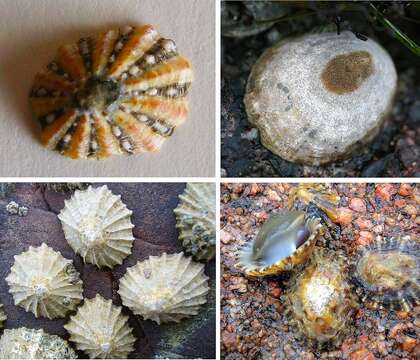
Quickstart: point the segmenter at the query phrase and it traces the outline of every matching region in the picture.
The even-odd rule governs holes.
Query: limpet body
[[[193,79],[191,64],[186,58],[180,55],[173,40],[162,38],[152,25],[137,26],[126,26],[120,29],[110,29],[94,37],[81,38],[76,44],[64,45],[59,48],[55,60],[48,64],[47,70],[36,75],[30,95],[31,107],[42,127],[41,140],[43,145],[73,159],[102,159],[114,155],[140,153],[159,150],[165,140],[173,133],[174,129],[185,121],[188,113],[188,103],[186,97]]]
[[[317,239],[322,226],[317,218],[309,217],[302,211],[282,211],[284,212],[272,214],[258,232],[256,239],[245,245],[240,251],[238,264],[248,276],[260,276],[273,275],[293,268],[293,266],[304,263],[310,256]]]
[[[174,210],[177,220],[177,227],[179,231],[179,238],[182,242],[184,248],[186,252],[192,255],[195,260],[200,260],[209,261],[215,256],[216,234],[216,219],[215,212],[216,202],[215,185],[211,183],[188,183],[184,192],[179,196],[180,200],[178,207]]]
[[[47,333],[42,329],[31,329],[23,327],[15,329],[6,329],[0,339],[0,359],[73,359],[77,358],[77,354],[70,346],[67,341],[56,335],[51,335]]]
[[[67,313],[75,309],[83,298],[82,293],[82,283],[72,261],[63,257],[60,253],[55,251],[44,243],[38,247],[30,246],[28,250],[14,257],[15,261],[6,280],[9,286],[9,292],[13,295],[14,303],[23,308],[28,312],[32,312],[37,317],[46,317],[50,319],[65,317]]]
[[[415,306],[419,304],[420,292],[420,281],[419,277],[420,271],[420,247],[416,240],[411,240],[409,236],[399,236],[401,237],[380,239],[367,246],[362,248],[357,257],[354,264],[354,278],[358,287],[358,293],[362,296],[362,300],[368,300],[372,301],[377,305],[393,308],[400,310],[409,311],[413,305]]]
[[[74,251],[83,257],[84,262],[93,264],[99,267],[107,267],[111,268],[120,263],[130,254],[134,239],[132,229],[134,226],[131,222],[132,211],[127,209],[126,205],[122,202],[120,195],[115,195],[105,186],[94,188],[89,186],[87,190],[76,190],[70,200],[65,200],[65,206],[58,216],[61,221],[66,239]]]
[[[118,292],[124,305],[130,308],[134,314],[139,315],[145,320],[150,319],[157,323],[178,322],[185,318],[197,314],[201,305],[207,302],[206,296],[209,290],[208,278],[204,273],[204,264],[193,262],[190,257],[185,257],[183,253],[173,254],[164,253],[160,256],[151,256],[146,260],[138,263],[134,266],[127,269],[125,275],[121,278]]]
[[[92,299],[85,299],[84,304],[78,308],[76,315],[70,317],[70,321],[63,327],[70,333],[70,341],[75,343],[77,349],[85,352],[91,358],[127,358],[127,355],[134,350],[134,344],[136,340],[132,333],[132,329],[128,323],[128,317],[121,314],[122,307],[118,306],[112,304],[112,300],[106,300],[99,295]]]

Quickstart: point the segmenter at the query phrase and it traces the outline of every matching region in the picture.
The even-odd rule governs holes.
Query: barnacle
[[[128,269],[120,281],[119,293],[122,299],[123,304],[131,309],[134,314],[142,316],[144,320],[151,319],[157,323],[178,322],[187,317],[198,314],[199,306],[207,302],[206,295],[209,291],[208,278],[204,273],[204,264],[193,262],[191,258],[185,256],[181,253],[168,255],[164,253],[160,256],[150,256],[147,260],[140,262]]]
[[[188,113],[188,103],[186,98],[192,79],[191,63],[184,57],[179,55],[174,41],[161,37],[151,24],[137,27],[127,26],[117,29],[110,29],[94,37],[82,38],[75,44],[61,46],[58,50],[56,59],[47,65],[47,70],[36,75],[30,95],[31,106],[42,127],[41,142],[48,148],[74,159],[87,158],[102,159],[111,155],[140,153],[159,150],[165,140],[173,133],[174,129],[185,121]]]
[[[355,260],[353,272],[355,281],[358,286],[357,290],[362,297],[363,301],[367,299],[372,301],[377,305],[382,305],[390,308],[401,309],[409,311],[412,306],[419,304],[420,293],[419,284],[420,262],[420,247],[416,241],[411,240],[409,236],[400,236],[396,238],[391,238],[379,239],[367,246],[362,248]]]
[[[297,335],[320,347],[329,344],[338,346],[351,329],[353,315],[357,306],[356,296],[352,291],[351,286],[346,279],[345,258],[337,254],[332,254],[320,249],[316,249],[309,265],[301,272],[292,277],[288,285],[288,289],[283,297],[286,308],[286,314],[290,320],[290,324],[295,327]]]
[[[215,201],[216,203],[215,192],[215,186],[211,183],[188,183],[184,193],[180,196],[180,202],[178,206],[174,211],[177,219],[177,227],[179,231],[179,238],[182,242],[184,248],[186,252],[192,255],[195,260],[203,260],[208,261],[215,257],[216,232]]]
[[[77,354],[75,352],[65,340],[56,335],[51,335],[45,332],[41,329],[31,329],[23,327],[15,329],[6,329],[0,339],[0,359],[73,359],[77,358]]]
[[[123,316],[121,313],[122,308],[112,304],[112,300],[106,300],[98,294],[94,299],[85,299],[83,306],[79,307],[76,315],[71,316],[71,320],[63,327],[70,333],[70,340],[76,344],[77,349],[85,352],[91,358],[127,358],[127,355],[135,349],[133,345],[136,340],[132,333],[132,329],[128,323],[128,316]]]
[[[70,200],[65,200],[65,206],[58,216],[62,223],[66,239],[75,252],[83,257],[85,262],[97,265],[99,267],[107,267],[111,268],[117,264],[121,264],[124,259],[131,253],[132,244],[134,240],[132,229],[134,226],[131,222],[130,218],[132,213],[121,200],[121,195],[114,195],[105,185],[97,188],[90,187],[84,191],[76,190]]]
[[[27,251],[15,256],[15,261],[10,273],[6,278],[9,287],[9,291],[13,296],[15,305],[21,306],[28,312],[32,312],[37,317],[46,317],[50,319],[65,317],[68,312],[74,310],[83,297],[82,294],[82,283],[72,261],[63,257],[60,253],[55,251],[44,243],[38,247],[30,246]]]
[[[0,304],[0,329],[3,325],[3,323],[7,318],[7,317],[3,310],[3,304]]]
[[[309,257],[316,242],[322,226],[317,218],[308,217],[304,212],[300,211],[282,211],[284,212],[272,214],[259,231],[257,235],[256,239],[247,244],[240,250],[239,257],[239,265],[245,272],[248,276],[262,276],[278,274],[283,271],[290,270],[293,266],[304,263]]]

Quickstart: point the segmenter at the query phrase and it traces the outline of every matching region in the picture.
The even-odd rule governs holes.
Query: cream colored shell
[[[76,315],[71,316],[71,320],[63,327],[70,333],[70,340],[76,344],[77,349],[83,351],[91,358],[126,358],[128,354],[134,350],[134,344],[136,340],[132,333],[132,329],[128,323],[128,317],[121,314],[122,307],[116,306],[112,304],[112,300],[105,300],[101,295],[96,295],[95,299],[85,299],[83,306],[79,307]]]
[[[13,296],[15,305],[22,307],[28,312],[32,312],[37,317],[46,317],[50,319],[65,317],[68,312],[74,310],[83,298],[82,293],[82,283],[72,261],[63,257],[60,253],[55,251],[44,243],[38,247],[29,247],[28,251],[15,256],[15,261],[10,273],[6,279],[9,286],[9,291]]]
[[[4,305],[0,304],[0,328],[2,328],[3,324],[3,323],[7,318],[7,317],[3,310],[3,306]]]
[[[216,222],[215,209],[216,205],[215,192],[215,185],[211,183],[188,183],[183,194],[179,196],[180,200],[178,207],[174,210],[177,220],[177,227],[179,231],[179,238],[182,242],[186,252],[192,255],[195,260],[203,260],[208,261],[215,257],[216,231]]]
[[[51,335],[45,332],[41,329],[30,329],[23,327],[15,329],[6,329],[0,340],[0,359],[73,359],[77,358],[75,351],[69,346],[68,342],[56,335]]]
[[[178,322],[184,318],[197,314],[200,306],[206,302],[206,295],[209,290],[208,283],[208,278],[204,273],[204,265],[193,261],[182,253],[168,255],[164,253],[160,256],[150,256],[147,260],[140,262],[128,269],[126,273],[120,281],[119,293],[122,299],[123,305],[128,307],[136,314],[142,316],[144,320],[151,319],[157,323]]]
[[[133,225],[130,219],[132,213],[121,200],[121,195],[114,195],[105,185],[97,188],[90,187],[84,191],[76,191],[70,200],[65,201],[65,206],[58,216],[62,223],[66,239],[75,252],[83,257],[84,262],[93,264],[99,267],[107,267],[112,268],[117,264],[121,264],[126,257],[131,254],[131,250],[134,239],[132,231]]]

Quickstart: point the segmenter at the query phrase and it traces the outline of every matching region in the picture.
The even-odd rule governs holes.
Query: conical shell
[[[204,273],[204,264],[193,262],[191,258],[185,256],[181,253],[168,255],[164,253],[160,256],[150,256],[147,260],[140,262],[128,269],[126,273],[120,281],[119,292],[124,306],[128,307],[136,314],[142,316],[144,320],[151,319],[157,323],[178,322],[184,318],[197,314],[200,306],[206,302],[206,295],[209,290],[208,283],[208,278]]]
[[[15,256],[15,261],[10,273],[6,278],[9,287],[9,291],[13,296],[15,305],[22,307],[28,312],[32,312],[37,317],[46,317],[50,319],[65,317],[68,312],[74,310],[83,298],[82,293],[82,283],[72,261],[63,257],[60,253],[55,251],[44,243],[38,247],[29,247],[28,251]]]
[[[177,219],[177,227],[179,231],[179,238],[182,242],[184,248],[186,252],[192,255],[195,260],[200,260],[208,261],[215,257],[216,231],[216,224],[215,209],[216,205],[215,192],[215,185],[211,183],[188,183],[184,193],[180,196],[180,202],[178,206],[174,211]]]
[[[75,351],[71,348],[68,342],[56,335],[51,335],[45,332],[41,329],[30,329],[23,327],[15,329],[6,329],[0,340],[0,359],[73,359],[77,358]]]
[[[7,317],[3,310],[3,304],[0,304],[0,328],[2,328],[3,324],[3,323],[7,318]]]
[[[58,216],[62,223],[66,239],[75,252],[83,257],[84,262],[94,264],[100,267],[107,267],[112,268],[117,264],[121,264],[126,257],[131,254],[131,250],[134,239],[132,231],[133,225],[130,219],[132,213],[121,200],[121,195],[115,195],[105,186],[94,188],[90,187],[84,191],[76,191],[70,200],[65,201],[65,206]]]
[[[120,29],[111,29],[100,34],[96,37],[81,38],[76,44],[60,46],[55,60],[48,64],[46,71],[37,74],[30,95],[31,107],[42,128],[41,141],[47,148],[58,151],[65,156],[76,159],[87,158],[100,159],[115,155],[147,152],[159,150],[163,143],[173,132],[176,127],[184,122],[188,114],[188,103],[186,97],[193,78],[191,64],[185,57],[179,55],[174,41],[162,38],[151,24],[137,27],[127,26]]]
[[[77,349],[83,351],[91,358],[126,358],[128,354],[134,350],[134,344],[136,340],[132,333],[132,329],[128,323],[128,317],[121,314],[122,307],[116,306],[112,304],[112,300],[106,300],[98,294],[94,299],[85,299],[83,306],[79,307],[76,315],[71,316],[71,320],[63,327],[70,333],[70,341],[75,343]]]

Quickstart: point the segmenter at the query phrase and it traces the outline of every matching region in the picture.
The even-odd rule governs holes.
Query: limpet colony
[[[182,242],[184,248],[187,253],[191,254],[194,259],[200,261],[210,261],[215,255],[216,233],[216,221],[215,210],[216,202],[215,185],[211,183],[188,183],[184,192],[179,196],[180,200],[178,207],[174,210],[177,220],[177,227],[179,231],[179,238]]]
[[[319,347],[329,344],[338,346],[346,335],[350,332],[354,313],[357,306],[356,296],[346,278],[345,260],[337,254],[332,254],[320,249],[316,249],[310,263],[304,270],[291,279],[283,298],[286,307],[285,311],[291,325],[297,329],[297,337],[305,339]]]
[[[0,303],[0,329],[2,328],[3,324],[3,323],[7,318],[7,317],[3,310],[3,304]]]
[[[238,264],[248,276],[264,276],[277,274],[291,269],[296,265],[305,263],[311,254],[314,246],[316,242],[322,226],[317,218],[309,217],[302,211],[282,211],[284,212],[272,214],[258,232],[256,239],[245,245],[240,251]]]
[[[76,190],[71,199],[65,201],[65,206],[58,216],[61,221],[66,239],[74,251],[83,257],[84,262],[93,264],[99,267],[106,267],[113,268],[116,264],[121,264],[126,257],[131,254],[131,250],[134,239],[132,229],[134,226],[131,222],[132,211],[127,209],[126,205],[122,202],[120,195],[115,195],[105,186],[94,188],[89,186],[87,190]]]
[[[411,240],[409,236],[402,236],[395,238],[390,238],[380,239],[367,246],[362,248],[357,257],[354,264],[354,278],[358,286],[357,290],[362,297],[363,301],[368,300],[373,301],[375,305],[379,305],[400,310],[409,311],[413,305],[415,306],[419,304],[420,292],[419,286],[420,282],[419,276],[420,272],[420,247],[416,241]]]
[[[92,299],[85,299],[84,304],[78,308],[76,315],[70,317],[70,321],[63,327],[70,333],[70,341],[75,343],[77,349],[85,352],[91,358],[127,358],[127,355],[134,350],[134,344],[136,340],[132,333],[132,329],[128,323],[128,317],[121,314],[122,307],[113,305],[111,300],[106,300],[99,295]]]
[[[32,312],[37,317],[46,317],[50,319],[65,317],[67,313],[75,309],[83,298],[82,293],[82,283],[72,261],[63,257],[60,253],[55,251],[44,243],[38,247],[30,246],[28,250],[14,257],[15,261],[6,280],[9,286],[9,291],[13,297],[15,305],[22,307],[28,312]]]
[[[186,97],[193,79],[191,64],[187,59],[179,54],[174,41],[161,37],[152,24],[137,27],[129,26],[107,30],[95,37],[82,38],[75,44],[61,46],[58,50],[55,60],[49,63],[46,70],[36,75],[30,95],[31,107],[42,128],[41,143],[49,149],[58,151],[63,155],[75,159],[101,159],[116,155],[149,152],[159,150],[165,140],[173,133],[174,129],[186,120],[188,113],[188,103]]]
[[[139,315],[145,320],[150,319],[157,323],[178,322],[187,317],[197,314],[201,305],[207,302],[206,296],[209,290],[208,278],[204,273],[204,264],[193,262],[190,257],[185,257],[183,253],[173,254],[164,253],[159,256],[151,256],[146,260],[138,263],[134,266],[127,269],[125,275],[121,278],[118,292],[121,297],[123,305],[131,309],[135,315]]]
[[[0,359],[73,359],[77,358],[77,353],[70,347],[69,343],[56,335],[51,335],[45,332],[41,329],[31,329],[23,327],[15,329],[6,329],[0,339]]]

